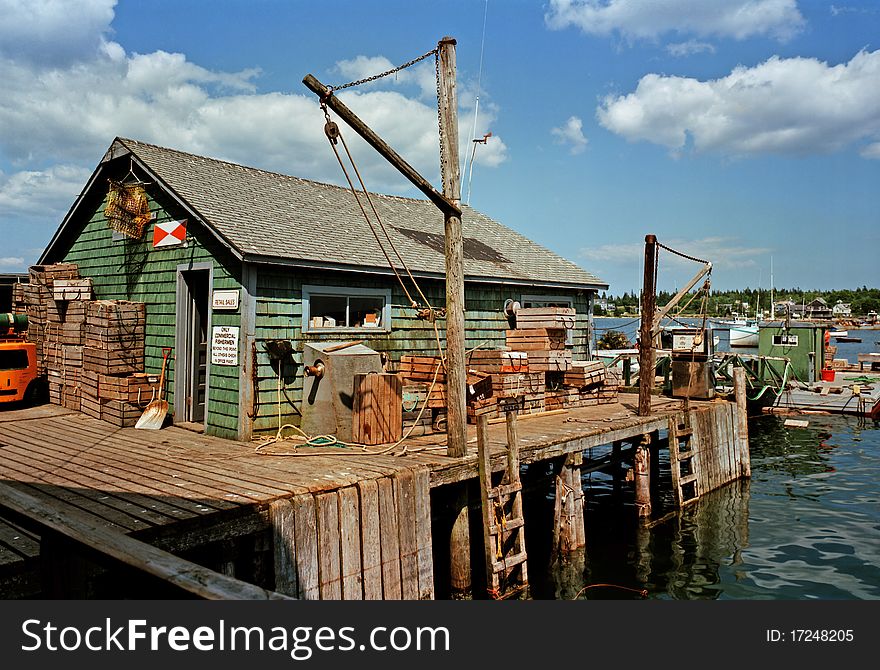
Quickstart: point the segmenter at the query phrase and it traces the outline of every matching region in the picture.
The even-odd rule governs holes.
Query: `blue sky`
[[[0,0],[0,247],[0,272],[22,271],[36,259],[106,149],[117,135],[312,179],[341,183],[342,177],[320,129],[323,121],[313,96],[300,82],[308,72],[327,84],[342,83],[390,68],[430,50],[444,34],[456,37],[462,154],[471,152],[470,138],[493,133],[486,144],[477,146],[469,204],[599,275],[616,294],[638,288],[644,235],[653,232],[664,244],[713,262],[715,288],[770,287],[771,256],[776,287],[849,288],[880,285],[880,4],[875,1],[767,0],[448,0],[363,1],[201,0]],[[339,95],[438,188],[439,178],[433,63],[431,59],[396,75]],[[371,190],[415,196],[408,184],[367,147],[355,142],[355,155]],[[661,252],[659,287],[679,287],[698,267]],[[481,113],[473,128],[476,98]],[[469,198],[466,173],[462,197]]]

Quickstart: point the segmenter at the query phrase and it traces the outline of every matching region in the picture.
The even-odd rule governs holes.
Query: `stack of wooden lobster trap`
[[[13,293],[13,308],[28,314],[28,339],[36,343],[38,372],[47,377],[50,402],[78,411],[120,427],[133,426],[158,389],[158,377],[144,374],[145,304],[119,300],[92,300],[92,279],[80,277],[77,263],[32,266],[29,270],[29,284],[16,284]]]
[[[467,355],[467,396],[469,421],[473,423],[480,414],[497,419],[510,410],[522,414],[533,414],[616,402],[619,382],[599,361],[575,361],[567,338],[568,330],[574,327],[575,311],[571,307],[521,308],[516,314],[516,329],[506,330],[506,347],[497,350],[477,349]],[[412,435],[445,430],[446,400],[446,371],[439,356],[403,355],[397,372],[403,379],[403,427],[405,432],[414,426]]]

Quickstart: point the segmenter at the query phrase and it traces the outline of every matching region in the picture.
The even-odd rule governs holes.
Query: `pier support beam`
[[[750,458],[748,432],[747,385],[745,370],[741,367],[736,367],[733,371],[735,397],[737,408],[737,427],[740,442],[738,452],[740,456],[740,475],[747,478],[750,477]]]
[[[556,489],[554,513],[554,548],[561,553],[570,553],[586,545],[583,503],[583,491],[580,467],[582,460],[582,452],[569,454],[562,463],[559,473],[556,478]]]
[[[650,434],[646,434],[642,438],[641,442],[635,447],[634,462],[635,498],[638,516],[641,518],[650,517],[651,513],[650,477],[650,459],[648,446],[651,442],[651,438]]]
[[[451,595],[453,599],[469,598],[472,594],[471,555],[468,497],[467,483],[460,483],[452,486],[453,490],[451,504],[455,516],[450,535],[450,579]]]

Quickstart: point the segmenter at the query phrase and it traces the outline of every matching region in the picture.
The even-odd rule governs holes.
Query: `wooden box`
[[[55,279],[53,283],[53,297],[55,301],[82,301],[91,300],[92,296],[92,282],[91,278],[83,278],[79,279]]]
[[[101,401],[101,420],[118,427],[130,427],[134,426],[143,414],[143,409],[133,404],[115,400]]]
[[[529,371],[567,371],[572,365],[572,352],[568,350],[552,350],[548,351],[528,351],[528,361]]]
[[[492,373],[500,372],[505,362],[504,351],[498,350],[477,349],[467,354],[466,359],[466,366],[468,370]]]
[[[356,444],[373,445],[393,443],[402,438],[402,383],[399,375],[384,373],[371,374],[355,374],[353,388],[352,441]]]
[[[516,324],[518,329],[537,329],[541,328],[550,329],[567,329],[574,328],[576,313],[574,308],[562,307],[542,307],[540,308],[521,308],[516,313]]]
[[[546,385],[544,372],[527,372],[525,373],[501,373],[492,375],[492,387],[494,396],[505,397],[516,397],[526,395],[531,395],[544,392]]]
[[[83,350],[83,369],[107,375],[119,375],[130,374],[143,371],[144,363],[144,353],[142,347],[137,351],[111,351],[85,346]]]
[[[535,328],[533,329],[518,329],[506,331],[506,344],[513,350],[523,351],[544,350],[562,350],[566,348],[566,330],[561,328]]]
[[[445,368],[441,363],[441,359],[437,356],[423,356],[406,354],[401,357],[399,368],[399,374],[404,378],[412,381],[431,382],[436,376],[436,382],[445,384],[446,380],[446,373]],[[440,369],[438,373],[437,369],[438,364],[440,364]]]
[[[571,368],[565,371],[563,375],[563,383],[567,386],[581,388],[605,383],[606,377],[606,370],[602,361],[573,361]]]

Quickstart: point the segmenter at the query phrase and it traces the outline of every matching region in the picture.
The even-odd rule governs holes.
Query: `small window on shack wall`
[[[521,301],[522,307],[527,308],[554,307],[559,307],[574,308],[574,302],[573,298],[565,296],[537,296],[523,295]],[[565,344],[569,346],[574,344],[574,329],[566,329],[566,339]]]
[[[319,286],[303,286],[303,332],[319,333],[346,330],[370,330],[386,332],[391,331],[391,290]]]

